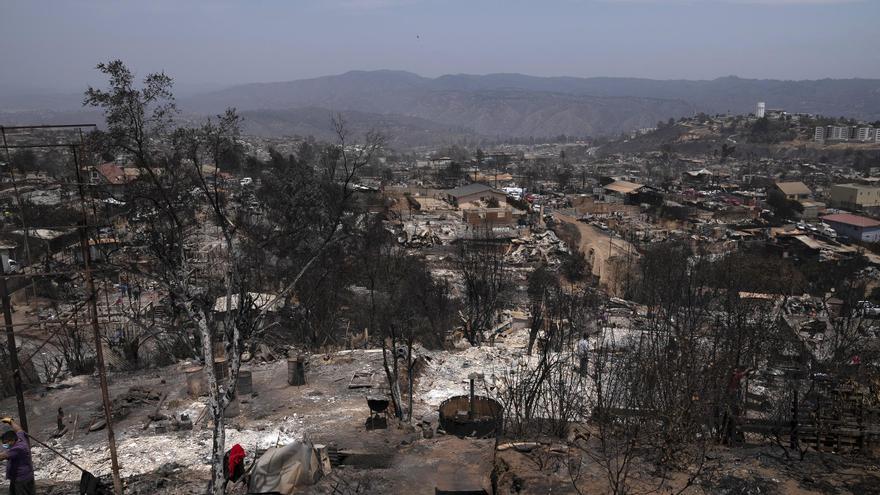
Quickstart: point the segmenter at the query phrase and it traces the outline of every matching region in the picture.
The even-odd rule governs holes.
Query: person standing
[[[576,349],[576,353],[579,358],[579,374],[586,376],[588,371],[588,355],[589,349],[588,334],[584,332],[581,339],[577,343]]]
[[[9,482],[9,495],[36,495],[33,467],[30,448],[26,433],[10,418],[3,418],[2,422],[7,424],[11,427],[0,436],[3,449],[0,453],[0,460],[5,460],[7,464],[6,469],[6,477]]]
[[[725,412],[725,419],[723,422],[722,443],[732,445],[737,439],[738,434],[737,429],[739,418],[742,413],[742,404],[744,400],[743,394],[742,383],[751,374],[752,370],[744,366],[738,366],[733,369],[727,387],[727,406]]]

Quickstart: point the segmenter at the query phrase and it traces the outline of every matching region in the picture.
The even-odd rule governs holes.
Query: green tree
[[[776,189],[771,189],[768,193],[766,201],[773,211],[775,216],[782,219],[791,219],[796,217],[796,214],[803,211],[803,206],[796,201],[787,199],[784,193]]]
[[[853,154],[852,164],[852,168],[866,176],[870,175],[870,173],[872,166],[870,158],[865,154],[863,150],[858,150]]]
[[[568,187],[573,176],[573,171],[571,167],[565,164],[563,164],[557,168],[556,173],[556,179],[558,187],[562,190],[564,190]]]
[[[582,253],[578,248],[564,257],[561,267],[561,271],[570,282],[577,282],[583,280],[589,271],[589,265],[583,252]]]
[[[751,126],[747,137],[750,142],[772,144],[784,141],[790,141],[796,137],[796,133],[787,122],[771,120],[766,117],[755,120]]]
[[[736,149],[735,145],[728,145],[727,143],[723,143],[721,149],[721,162],[724,162],[728,158],[733,155]]]
[[[31,172],[37,170],[37,157],[34,151],[30,149],[21,149],[14,152],[10,157],[10,163],[13,168],[21,172]]]

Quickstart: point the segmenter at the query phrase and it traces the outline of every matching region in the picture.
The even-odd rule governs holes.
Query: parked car
[[[873,317],[880,317],[880,306],[874,304],[869,301],[859,301],[856,305],[858,311],[862,316]]]

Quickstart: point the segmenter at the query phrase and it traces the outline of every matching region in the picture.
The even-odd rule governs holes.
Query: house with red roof
[[[871,243],[876,242],[880,242],[880,220],[862,216],[846,213],[835,214],[822,217],[822,221],[828,224],[838,235],[845,236],[852,240]]]
[[[109,162],[92,167],[91,174],[91,182],[94,184],[99,184],[103,183],[111,185],[124,185],[127,181],[126,175],[123,168],[115,163]]]
[[[113,162],[101,163],[90,168],[90,183],[97,185],[105,185],[111,193],[115,195],[124,193],[126,185],[136,179],[139,175],[137,169],[123,167]]]

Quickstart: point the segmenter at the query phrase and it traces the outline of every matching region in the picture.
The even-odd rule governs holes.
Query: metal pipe
[[[87,471],[70,459],[61,453],[57,450],[51,447],[37,438],[33,437],[29,432],[25,431],[26,436],[30,439],[34,441],[38,444],[46,448],[70,464],[78,469],[83,472],[87,472]]]

